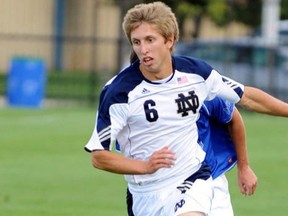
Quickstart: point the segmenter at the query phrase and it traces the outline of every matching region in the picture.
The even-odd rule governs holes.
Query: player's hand
[[[246,167],[239,169],[238,167],[238,185],[242,194],[250,196],[251,195],[253,195],[256,189],[258,180],[256,175],[253,171],[249,166],[246,166]]]
[[[166,147],[154,152],[147,163],[147,167],[148,173],[153,173],[157,171],[158,169],[163,168],[169,168],[173,166],[174,165],[175,157],[174,153]]]

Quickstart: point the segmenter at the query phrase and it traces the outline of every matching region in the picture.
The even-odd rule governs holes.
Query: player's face
[[[157,30],[156,26],[145,22],[142,23],[142,24],[131,32],[131,39],[134,52],[136,53],[141,63],[140,65],[140,69],[144,76],[150,80],[157,80],[165,78],[169,76],[172,72],[171,49],[174,43],[173,38],[166,40],[164,38]]]

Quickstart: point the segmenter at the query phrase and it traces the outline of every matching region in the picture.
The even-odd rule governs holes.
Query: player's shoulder
[[[235,106],[236,105],[226,100],[219,97],[215,97],[214,99],[208,101],[204,101],[203,108],[204,106],[207,113],[208,113],[211,118],[215,119],[220,123],[226,123],[230,121],[232,117],[233,111]]]
[[[197,58],[186,56],[173,56],[172,59],[174,68],[179,71],[188,73],[192,73],[197,74],[201,76],[205,79],[208,77],[213,69],[208,63],[203,60]]]
[[[228,102],[228,101],[218,96],[217,96],[211,100],[208,100],[204,101],[205,106],[209,108],[207,109],[211,109],[210,110],[216,107],[220,107],[218,108],[224,107],[226,106],[226,102]]]
[[[217,96],[211,100],[208,100],[204,101],[204,105],[206,106],[208,110],[216,110],[229,109],[233,109],[235,105],[227,100],[222,98],[218,96]]]
[[[106,97],[117,99],[118,102],[123,102],[127,100],[127,97],[128,93],[143,81],[143,77],[139,69],[139,66],[136,65],[140,63],[134,63],[121,70],[121,71],[107,82],[104,87],[102,91],[103,92],[105,92]]]
[[[124,85],[130,83],[131,83],[131,84],[136,82],[136,83],[142,80],[143,78],[143,77],[139,69],[139,61],[128,66],[123,69],[110,80],[105,84],[108,85]],[[130,82],[132,81],[132,83]]]

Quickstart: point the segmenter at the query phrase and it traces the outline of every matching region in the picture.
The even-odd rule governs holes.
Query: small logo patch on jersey
[[[185,76],[181,76],[183,77],[178,77],[177,80],[178,84],[183,84],[188,82],[188,78]]]
[[[143,94],[149,93],[150,91],[145,88],[143,88],[142,93]]]

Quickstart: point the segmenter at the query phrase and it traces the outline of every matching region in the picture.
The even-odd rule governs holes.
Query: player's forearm
[[[229,128],[230,132],[235,148],[237,156],[237,164],[238,168],[246,167],[249,166],[248,153],[247,154],[246,135],[245,128],[243,120],[237,108],[235,108],[233,112],[233,116],[231,121],[229,124]]]
[[[95,168],[115,173],[120,174],[146,174],[148,173],[146,164],[144,164],[148,162],[126,158],[121,155],[109,151],[103,150],[99,150],[101,151],[95,151],[91,153],[92,164]]]
[[[246,136],[244,122],[237,108],[235,108],[233,114],[232,120],[229,124],[229,128],[233,142],[235,146],[237,157],[238,179],[238,183],[241,193],[247,195],[252,195],[255,191],[257,184],[257,177],[249,165],[249,164],[246,141]]]
[[[270,95],[259,89],[251,87],[245,87],[244,93],[240,101],[239,100],[239,105],[240,105],[246,109],[257,112],[275,116],[279,116],[288,117],[288,104]]]
[[[115,173],[122,174],[130,174],[134,175],[141,174],[150,174],[155,172],[161,168],[169,168],[174,165],[176,159],[173,152],[167,147],[165,145],[164,147],[156,151],[150,156],[149,160],[142,160],[130,159],[121,155],[105,150],[94,151],[91,153],[92,161],[93,166],[98,169],[104,170]]]

